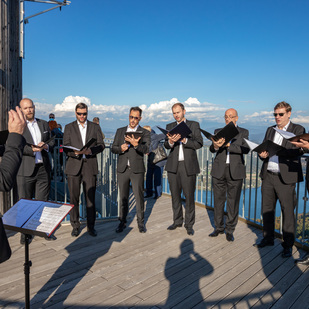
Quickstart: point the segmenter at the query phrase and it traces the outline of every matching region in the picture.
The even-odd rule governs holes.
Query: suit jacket
[[[248,139],[250,133],[245,128],[237,127],[239,134],[235,136],[230,143],[230,147],[220,147],[218,151],[215,150],[213,143],[210,147],[210,152],[215,153],[216,151],[216,156],[213,163],[211,174],[214,177],[218,179],[222,178],[224,174],[225,166],[227,155],[227,151],[229,151],[230,169],[231,177],[235,180],[244,179],[246,176],[246,172],[243,155],[248,153],[250,149],[247,146],[244,140],[244,138]],[[220,130],[221,129],[216,129],[215,134]]]
[[[283,181],[287,184],[291,184],[303,181],[303,176],[302,169],[300,161],[300,157],[304,152],[285,139],[283,139],[282,146],[286,148],[284,149],[277,154],[279,158],[279,163],[280,173]],[[299,135],[305,133],[305,129],[300,125],[290,122],[287,131]],[[273,141],[276,132],[273,128],[276,126],[272,126],[267,129],[263,142],[267,140]],[[267,172],[267,168],[269,160],[269,158],[264,159],[260,175],[263,180]]]
[[[135,173],[144,173],[145,171],[144,158],[144,154],[147,154],[149,152],[150,140],[150,132],[138,125],[137,131],[142,131],[143,134],[136,149],[130,145],[129,149],[123,153],[121,150],[121,145],[125,143],[125,133],[127,130],[127,126],[117,129],[112,147],[112,152],[119,155],[117,167],[117,173],[123,173],[126,169],[128,161],[129,159],[131,169]]]
[[[16,178],[17,173],[22,160],[22,156],[24,147],[26,142],[23,136],[19,134],[15,133],[10,133],[6,142],[5,149],[0,166],[0,191],[9,191],[12,187]],[[11,250],[9,245],[2,221],[2,218],[0,218],[0,264],[10,258],[11,254]]]
[[[91,155],[86,155],[88,166],[91,170],[93,175],[97,175],[98,171],[97,159],[96,155],[101,152],[105,149],[105,145],[102,136],[101,129],[99,125],[87,120],[86,143],[91,139],[94,138],[97,140],[89,147],[92,153]],[[63,146],[72,146],[76,148],[81,149],[83,145],[82,139],[77,121],[77,119],[71,123],[65,126],[63,138]],[[74,150],[63,148],[67,156],[67,160],[66,164],[65,173],[68,175],[76,176],[80,172],[82,165],[82,155],[75,156]]]
[[[21,165],[18,172],[18,176],[32,176],[35,168],[35,154],[30,146],[26,144],[23,151],[23,156]],[[47,141],[51,138],[51,134],[49,126],[47,122],[43,120],[36,118],[39,129],[41,133],[41,138],[43,142]],[[50,160],[48,156],[48,152],[44,150],[41,151],[44,166],[48,174],[51,170]],[[24,131],[23,135],[27,142],[25,143],[34,144],[33,138],[27,126]],[[49,147],[49,152],[52,152],[55,141],[54,139],[48,143]]]
[[[186,120],[186,125],[190,128],[192,132],[187,137],[187,143],[183,144],[184,160],[186,171],[189,176],[191,175],[198,174],[200,171],[199,165],[197,157],[196,150],[201,148],[203,145],[203,139],[201,135],[199,123],[198,122]],[[164,169],[168,172],[176,173],[178,166],[179,150],[180,142],[176,142],[172,148],[169,144],[167,137],[164,145],[166,149],[171,149],[171,150],[168,156],[166,165]],[[165,127],[169,131],[174,128],[177,124],[176,120],[175,122],[169,124]]]

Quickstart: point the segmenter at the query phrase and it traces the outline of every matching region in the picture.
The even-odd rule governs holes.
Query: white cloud
[[[295,117],[291,117],[291,121],[295,123],[302,124],[304,125],[309,124],[309,116],[305,116],[299,115]]]

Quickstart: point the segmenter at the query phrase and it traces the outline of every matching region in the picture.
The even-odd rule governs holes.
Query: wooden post
[[[7,129],[8,110],[15,107],[18,104],[22,97],[22,60],[19,56],[19,0],[1,0],[0,9],[0,68],[0,130],[4,130]],[[10,194],[6,193],[0,192],[0,211],[2,214],[10,208],[11,204]]]

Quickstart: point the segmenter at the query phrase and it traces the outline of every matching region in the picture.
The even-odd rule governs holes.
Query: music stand
[[[16,231],[25,234],[25,261],[24,265],[25,283],[25,308],[30,309],[30,268],[33,264],[29,259],[29,246],[32,236],[50,237],[55,230],[70,211],[74,205],[34,200],[21,199],[11,208],[5,213],[2,219],[3,220],[3,224],[6,229]]]

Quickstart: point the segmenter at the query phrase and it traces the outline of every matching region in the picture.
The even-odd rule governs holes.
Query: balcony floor
[[[220,235],[216,238],[211,238],[207,235],[212,232],[213,212],[201,207],[196,207],[195,236],[188,236],[184,227],[173,231],[166,231],[167,226],[172,223],[171,198],[163,195],[157,202],[148,198],[146,208],[147,234],[139,234],[136,223],[133,204],[127,228],[120,234],[115,233],[118,222],[97,222],[98,237],[94,238],[88,235],[85,226],[78,238],[71,238],[71,227],[64,223],[56,233],[57,241],[47,241],[36,236],[30,245],[30,257],[32,264],[30,277],[31,297],[31,308],[201,308],[302,308],[309,308],[309,272],[305,266],[295,266],[293,258],[282,259],[280,241],[276,240],[274,247],[267,247],[259,250],[252,245],[262,237],[262,231],[239,221],[235,234],[235,241],[231,243],[227,242],[224,235]],[[24,249],[19,243],[19,235],[8,231],[9,239],[13,253],[10,260],[0,265],[0,308],[22,308],[24,304]],[[293,247],[293,257],[303,256],[305,252]]]

